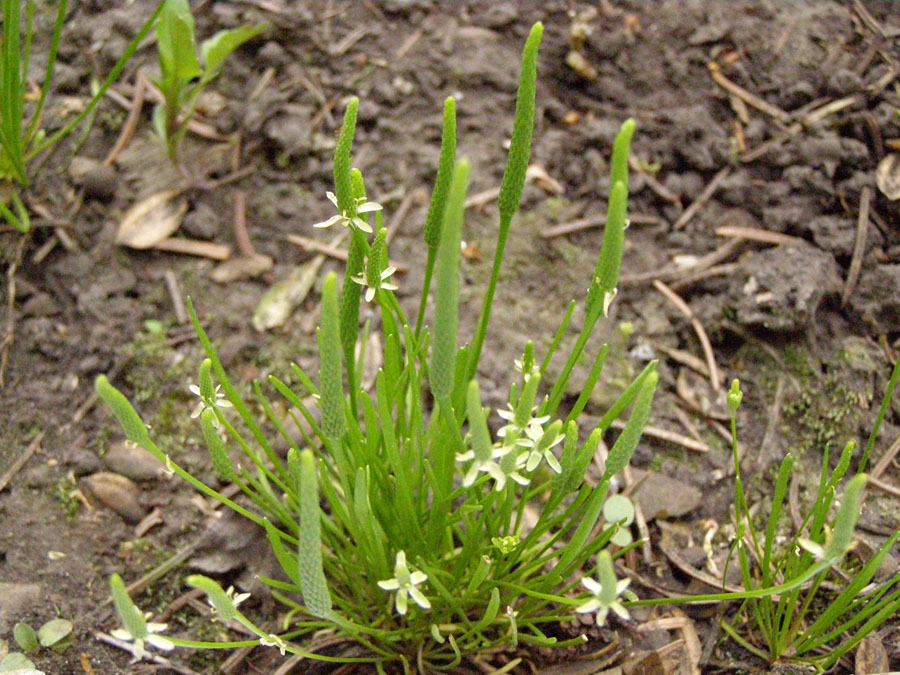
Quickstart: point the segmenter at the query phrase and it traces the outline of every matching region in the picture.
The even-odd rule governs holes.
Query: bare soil
[[[250,394],[250,383],[290,364],[314,365],[315,289],[282,327],[258,333],[250,322],[263,293],[316,255],[286,240],[287,234],[329,239],[310,225],[330,216],[331,157],[347,97],[361,98],[354,164],[362,170],[370,197],[384,204],[388,223],[403,205],[391,256],[409,267],[399,295],[410,313],[418,305],[427,196],[438,162],[442,100],[458,96],[459,150],[472,164],[471,195],[498,187],[506,159],[521,49],[531,24],[543,20],[533,161],[546,175],[528,182],[509,247],[481,372],[484,390],[498,404],[512,377],[512,365],[528,339],[547,346],[570,298],[581,298],[601,244],[609,159],[618,126],[635,117],[630,215],[622,283],[610,322],[595,343],[611,342],[611,364],[587,413],[595,416],[648,359],[660,358],[660,387],[650,425],[692,440],[704,453],[680,443],[646,437],[633,462],[664,483],[637,495],[649,522],[652,557],[630,556],[625,563],[654,586],[632,583],[638,594],[710,590],[678,563],[703,569],[702,542],[712,526],[728,530],[734,486],[723,391],[739,377],[746,393],[739,426],[752,500],[766,506],[776,466],[789,450],[804,464],[795,500],[818,474],[825,446],[839,449],[851,437],[866,441],[897,353],[900,338],[900,210],[875,185],[875,168],[888,153],[900,151],[900,21],[890,2],[199,2],[195,8],[201,38],[247,21],[266,21],[272,26],[228,61],[200,117],[217,136],[240,135],[237,165],[233,143],[190,135],[181,153],[185,172],[194,179],[179,236],[230,247],[236,258],[235,205],[243,199],[251,245],[275,267],[257,277],[216,284],[210,276],[218,263],[156,250],[134,251],[114,244],[125,210],[163,187],[185,187],[189,179],[171,167],[152,132],[150,105],[144,109],[134,139],[110,169],[100,163],[112,149],[127,115],[136,73],[155,70],[155,46],[143,47],[116,87],[120,100],[105,99],[86,138],[75,135],[38,170],[27,196],[36,228],[27,239],[2,229],[4,332],[10,347],[5,386],[0,390],[0,637],[12,645],[12,624],[61,617],[74,621],[77,640],[64,655],[43,652],[33,659],[46,673],[274,672],[278,652],[258,649],[224,665],[221,655],[174,652],[172,667],[129,665],[129,654],[95,639],[116,625],[108,600],[108,578],[114,571],[131,583],[182,550],[184,561],[134,596],[139,606],[166,616],[172,635],[215,640],[224,629],[200,620],[203,606],[184,595],[183,577],[195,568],[255,592],[257,617],[277,617],[278,609],[253,579],[269,565],[257,533],[236,520],[210,516],[210,505],[125,448],[115,421],[93,400],[93,380],[103,372],[133,399],[164,449],[204,479],[215,480],[198,429],[187,417],[202,351],[175,303],[189,294],[230,370]],[[53,130],[88,99],[90,78],[105,76],[156,3],[73,2],[46,124]],[[490,270],[498,213],[489,196],[467,211],[462,337],[470,336]],[[655,654],[684,635],[676,630],[639,631],[652,614],[636,612],[632,624],[590,631],[594,653],[620,640],[596,668],[642,663],[635,653]],[[718,615],[707,608],[685,610],[703,645],[703,672],[765,670],[767,667],[731,644],[716,642]],[[860,534],[875,547],[900,524],[898,497],[873,488],[860,525]],[[900,405],[894,404],[874,449],[876,463],[900,433]],[[900,669],[900,630],[895,620],[878,634],[892,670]],[[714,387],[694,323],[708,334],[720,379]],[[662,279],[688,304],[690,318],[656,288]],[[545,655],[524,653],[532,672],[549,672]],[[559,672],[596,672],[565,655]],[[892,461],[879,477],[900,486],[900,468]],[[41,3],[37,24],[46,36],[53,14]],[[553,228],[589,218],[589,225],[561,236]],[[36,80],[43,76],[39,56],[32,65]]]

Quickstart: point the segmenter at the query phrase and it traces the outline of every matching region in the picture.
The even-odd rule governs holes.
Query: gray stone
[[[632,497],[640,505],[647,522],[656,518],[675,518],[685,515],[693,510],[700,504],[702,497],[700,490],[693,486],[660,473],[650,472],[636,490]],[[646,473],[636,469],[632,469],[635,480],[640,481]]]
[[[836,263],[832,255],[802,241],[751,254],[743,260],[740,273],[735,275],[729,299],[738,321],[741,325],[775,331],[793,332],[803,329],[812,318],[826,293],[838,293],[842,287]]]

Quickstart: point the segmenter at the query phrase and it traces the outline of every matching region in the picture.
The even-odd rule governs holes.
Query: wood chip
[[[229,259],[231,252],[230,247],[210,242],[196,240],[184,238],[171,237],[154,245],[153,248],[157,250],[165,251],[207,258],[220,261]]]
[[[802,241],[800,238],[759,228],[736,226],[723,226],[716,229],[715,231],[718,236],[730,237],[778,245],[785,244],[795,244]]]

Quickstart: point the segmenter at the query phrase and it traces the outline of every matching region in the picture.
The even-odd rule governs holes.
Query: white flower
[[[397,271],[395,266],[389,266],[380,273],[380,281],[374,286],[369,285],[367,279],[367,271],[351,279],[365,288],[366,288],[365,297],[366,302],[371,302],[375,295],[376,290],[380,288],[391,290],[397,290],[398,287],[392,282],[386,280]]]
[[[351,209],[339,213],[324,221],[314,224],[313,227],[318,228],[326,228],[339,223],[345,227],[353,227],[367,233],[372,233],[372,227],[363,219],[358,215],[382,210],[382,206],[377,203],[368,201],[364,198],[357,198],[354,205]],[[340,209],[336,195],[331,192],[327,192],[326,196],[334,205]]]
[[[598,567],[600,582],[588,577],[582,578],[582,584],[595,596],[575,608],[575,612],[586,613],[596,612],[596,620],[598,625],[604,625],[610,609],[621,618],[626,620],[630,617],[627,609],[619,602],[618,598],[630,584],[630,579],[616,580],[614,568],[610,554],[604,550],[598,557]]]
[[[499,416],[510,423],[498,430],[497,436],[504,439],[510,432],[514,432],[517,437],[527,433],[528,428],[534,425],[540,427],[547,422],[551,418],[549,416],[531,417],[520,427],[516,422],[516,412],[509,404],[507,410],[497,410]]]
[[[502,446],[495,446],[489,459],[476,459],[474,450],[470,450],[464,453],[460,453],[456,454],[456,460],[460,462],[465,462],[474,459],[475,460],[465,475],[462,482],[463,487],[469,487],[476,481],[479,472],[486,472],[499,483],[505,484],[506,477],[496,460],[501,458],[511,451],[511,448]]]
[[[397,551],[395,562],[395,578],[377,581],[379,587],[387,591],[396,591],[395,605],[399,615],[405,615],[408,608],[408,597],[412,597],[416,604],[425,609],[431,609],[431,604],[427,597],[416,587],[427,580],[427,575],[419,570],[410,571],[406,561],[405,551]]]
[[[278,648],[281,655],[285,655],[287,645],[280,637],[274,634],[269,634],[268,636],[259,638],[260,645],[267,646],[273,646]]]
[[[189,387],[189,391],[197,396],[201,398],[191,415],[192,419],[200,416],[207,407],[209,402],[204,398],[198,385],[192,383]],[[216,385],[215,392],[215,398],[211,402],[213,407],[224,408],[228,408],[232,407],[232,403],[225,398],[225,394],[220,392],[221,385]]]
[[[142,660],[146,652],[145,643],[158,649],[166,651],[171,651],[174,647],[174,643],[170,640],[161,635],[156,635],[168,628],[166,623],[145,622],[146,629],[142,635],[132,635],[130,631],[125,628],[115,629],[110,633],[118,639],[126,641],[133,642],[130,649],[136,661]],[[144,616],[145,619],[153,615],[148,611]]]
[[[525,464],[526,471],[533,471],[538,465],[543,457],[554,472],[561,473],[561,466],[551,449],[564,440],[565,436],[552,428],[545,431],[540,424],[533,423],[525,429],[525,437],[517,440],[517,445],[531,449]]]
[[[463,487],[469,487],[476,481],[479,472],[488,473],[495,481],[495,490],[500,491],[504,489],[507,479],[511,478],[521,485],[527,485],[530,481],[517,472],[524,463],[525,457],[514,454],[515,446],[503,445],[494,445],[490,459],[477,459],[473,450],[455,455],[458,462],[463,462],[475,459],[465,475],[462,482]]]

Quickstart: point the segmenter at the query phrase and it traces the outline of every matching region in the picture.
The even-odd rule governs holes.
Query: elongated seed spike
[[[522,366],[522,371],[525,376],[530,376],[535,365],[534,350],[534,343],[530,340],[527,341],[523,357]]]
[[[653,398],[658,380],[658,375],[654,370],[646,378],[636,399],[632,413],[622,432],[609,453],[606,464],[604,479],[608,479],[624,470],[634,453],[648,419]]]
[[[217,427],[218,421],[214,411],[208,408],[203,411],[201,418],[201,424],[202,432],[208,448],[214,469],[219,477],[224,482],[232,482],[237,478],[223,441],[219,435]]]
[[[212,605],[219,619],[223,621],[229,621],[235,619],[239,613],[233,600],[216,581],[208,577],[201,575],[191,575],[186,580],[189,586],[203,591]]]
[[[310,450],[303,450],[300,456],[301,472],[299,545],[298,549],[300,584],[305,604],[310,613],[319,618],[327,618],[331,612],[332,602],[323,568],[322,553],[321,520],[318,491],[318,483],[315,458]]]
[[[467,390],[467,408],[469,427],[473,452],[477,461],[487,461],[491,459],[492,449],[491,439],[481,401],[479,387],[476,380],[471,380]]]
[[[424,230],[424,238],[429,249],[437,250],[440,240],[441,226],[443,222],[447,199],[453,177],[453,171],[456,160],[456,150],[457,142],[455,100],[452,96],[445,99],[441,149],[437,176]]]
[[[611,556],[609,552],[604,549],[598,556],[598,574],[600,581],[601,588],[600,597],[600,602],[608,606],[617,599],[617,580]]]
[[[368,252],[368,246],[365,233],[351,227],[351,239],[348,250],[348,255],[341,295],[340,315],[341,344],[348,363],[352,363],[352,356],[354,352],[359,330],[359,310],[362,287],[352,279],[363,274],[365,269],[365,259]],[[366,198],[365,182],[361,173],[358,169],[354,169],[350,172],[352,187],[353,200]]]
[[[458,328],[460,237],[465,198],[469,176],[469,163],[462,159],[456,167],[449,197],[447,212],[437,257],[437,277],[434,344],[430,375],[433,396],[439,401],[448,401],[452,393],[457,352]]]
[[[127,632],[136,638],[144,638],[148,633],[147,624],[142,613],[129,596],[120,574],[114,573],[110,580],[114,606]]]
[[[199,388],[201,396],[204,400],[210,401],[214,401],[216,397],[212,376],[212,359],[206,358],[201,364],[199,371]]]
[[[96,390],[118,420],[124,431],[128,440],[143,447],[147,447],[151,442],[146,426],[127,398],[109,382],[105,375],[101,375],[96,379],[95,386]]]
[[[291,448],[288,452],[287,459],[289,476],[291,480],[294,491],[298,494],[300,493],[301,477],[301,471],[299,453],[295,448]]]
[[[629,159],[631,142],[636,128],[635,120],[630,118],[623,123],[615,140],[614,145],[611,164],[611,185],[621,182],[625,185],[626,189],[629,187]]]
[[[385,270],[387,266],[387,251],[386,240],[387,230],[383,228],[378,231],[370,249],[365,267],[366,273],[366,282],[368,287],[373,288],[380,288],[381,284],[381,272]]]
[[[349,102],[345,114],[341,134],[336,147],[334,159],[334,166],[333,170],[338,207],[341,213],[350,213],[355,205],[350,175],[351,165],[351,153],[357,118],[359,102],[359,98],[353,97]]]
[[[540,374],[533,374],[525,383],[520,398],[515,410],[515,417],[514,422],[520,428],[524,428],[531,418],[537,394],[538,387],[540,382]]]
[[[321,325],[317,331],[318,344],[320,355],[320,368],[319,372],[322,419],[322,430],[331,441],[338,443],[344,437],[345,423],[343,407],[343,391],[342,360],[338,306],[337,277],[332,271],[326,277],[323,283],[322,290]]]
[[[618,182],[613,187],[610,200],[602,247],[586,302],[586,314],[590,316],[595,311],[598,303],[604,303],[604,313],[608,306],[608,301],[615,292],[618,284],[625,239],[624,233],[627,221],[627,190],[623,182]]]
[[[514,125],[507,165],[502,182],[498,205],[502,219],[511,219],[514,213],[518,210],[530,156],[534,119],[537,70],[537,57],[543,34],[543,25],[539,22],[533,26],[523,51],[522,64]]]

